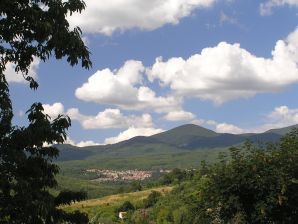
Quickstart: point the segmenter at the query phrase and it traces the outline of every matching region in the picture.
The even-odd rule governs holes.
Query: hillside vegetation
[[[156,224],[186,224],[191,223],[195,224],[226,223],[236,224],[264,223],[298,223],[298,217],[298,142],[298,129],[294,129],[283,137],[280,142],[261,145],[257,145],[252,142],[248,142],[236,147],[232,147],[225,153],[219,155],[217,162],[211,163],[202,162],[199,168],[183,171],[176,168],[162,177],[160,183],[166,186],[162,187],[133,193],[114,195],[102,198],[76,203],[64,208],[68,211],[73,211],[77,209],[88,214],[92,223],[99,223]],[[126,212],[124,220],[120,220],[117,216],[120,211]],[[174,185],[175,187],[167,186],[166,185]]]
[[[219,162],[211,165],[203,163],[191,180],[183,181],[170,193],[164,197],[160,197],[151,207],[144,207],[131,211],[124,223],[137,224],[155,223],[160,224],[166,223],[173,224],[182,224],[191,223],[195,224],[226,223],[236,224],[237,223],[245,224],[256,223],[298,223],[298,209],[297,205],[298,201],[298,129],[295,129],[282,138],[281,142],[277,144],[271,144],[261,147],[248,142],[240,147],[234,147],[230,148],[229,159],[227,155],[222,155]],[[143,215],[144,208],[146,212],[145,216]]]
[[[89,219],[91,223],[112,223],[120,221],[117,210],[122,204],[128,201],[132,203],[137,207],[141,207],[144,200],[150,195],[152,191],[159,192],[164,195],[170,192],[174,188],[169,186],[170,187],[163,187],[155,188],[137,192],[121,194],[112,195],[97,199],[88,200],[72,204],[73,205],[63,207],[63,209],[69,212],[79,210],[88,214]]]
[[[248,139],[254,143],[265,142],[278,142],[280,138],[293,127],[270,130],[266,132],[258,134],[244,134],[238,135],[226,134],[222,134],[194,125],[184,125],[150,137],[136,137],[129,140],[112,145],[100,146],[93,146],[81,148],[69,145],[59,145],[60,151],[60,159],[57,163],[61,170],[58,180],[59,186],[53,191],[56,195],[60,190],[69,189],[83,191],[87,192],[88,198],[94,198],[117,193],[122,189],[129,190],[130,183],[119,183],[115,182],[105,183],[101,183],[90,181],[96,179],[96,175],[85,174],[87,169],[131,170],[135,169],[144,170],[158,171],[162,169],[171,170],[175,168],[186,169],[198,168],[203,160],[208,163],[213,163],[218,162],[218,155],[227,152],[230,146],[240,146]]]
[[[280,138],[293,127],[270,130],[266,132],[258,134],[244,134],[238,135],[218,133],[196,125],[184,125],[150,137],[136,137],[126,141],[111,145],[99,146],[91,146],[81,148],[69,145],[59,145],[60,153],[58,163],[61,168],[62,175],[68,176],[76,178],[85,179],[86,177],[82,176],[82,171],[90,168],[103,169],[116,169],[120,170],[127,169],[135,169],[150,170],[197,167],[201,161],[215,162],[218,154],[227,151],[229,147],[240,145],[249,140],[256,143],[273,142],[278,142]]]
[[[280,138],[291,130],[294,126],[277,129],[269,130],[263,133],[256,134],[254,133],[241,134],[237,135],[236,134],[218,133],[196,125],[188,124],[149,137],[145,137],[139,136],[125,141],[110,145],[90,146],[81,148],[70,145],[60,145],[56,146],[60,149],[60,155],[57,161],[86,160],[93,160],[97,157],[108,157],[112,158],[149,156],[180,153],[195,151],[209,150],[226,148],[240,144],[248,140],[256,143],[261,142],[278,142]]]

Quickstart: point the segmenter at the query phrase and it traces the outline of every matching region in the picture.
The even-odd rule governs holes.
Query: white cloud
[[[281,128],[289,126],[298,124],[298,109],[296,108],[292,109],[287,106],[282,106],[274,108],[274,110],[267,115],[267,123],[253,129],[254,132],[262,132],[266,131],[270,129]]]
[[[190,15],[196,8],[206,8],[211,6],[217,0],[99,0],[85,0],[87,8],[81,13],[76,13],[69,17],[68,19],[71,25],[81,27],[84,32],[93,33],[102,33],[106,35],[110,35],[117,30],[122,31],[134,28],[138,28],[144,30],[153,30],[167,24],[175,24],[179,23],[179,20]]]
[[[235,125],[223,122],[224,123],[220,123],[216,121],[212,120],[208,120],[204,123],[206,124],[213,127],[217,133],[224,133],[239,134],[247,132],[247,130],[245,130]]]
[[[184,121],[191,120],[195,118],[195,115],[193,113],[184,111],[182,110],[178,111],[173,111],[169,112],[166,116],[164,116],[165,119],[169,121]]]
[[[102,145],[102,144],[97,143],[91,140],[85,141],[81,141],[77,143],[69,137],[67,137],[66,142],[65,140],[64,144],[68,144],[79,147],[85,147],[89,146]],[[43,144],[46,145],[43,147],[49,146],[51,146],[47,144]]]
[[[108,138],[105,140],[105,144],[113,144],[126,140],[130,139],[137,136],[149,136],[163,132],[165,130],[160,129],[148,128],[139,128],[131,127],[126,130],[120,133],[118,136],[114,137]]]
[[[255,56],[246,50],[240,47],[240,44],[229,44],[225,42],[219,43],[216,47],[203,49],[200,54],[196,54],[185,60],[182,58],[171,58],[166,62],[161,58],[157,58],[155,64],[148,71],[150,81],[157,79],[164,86],[170,86],[174,93],[183,97],[196,97],[205,100],[210,100],[217,104],[220,104],[234,99],[251,97],[259,93],[280,91],[287,86],[298,82],[298,26],[295,31],[289,35],[287,40],[278,40],[272,53],[272,58],[264,58]]]
[[[192,124],[199,125],[199,126],[204,124],[205,122],[205,120],[201,119],[195,119],[189,122]]]
[[[76,144],[77,147],[84,147],[91,146],[100,145],[100,144],[93,141],[82,141]]]
[[[98,71],[89,78],[87,83],[84,83],[80,88],[76,89],[75,94],[78,99],[85,101],[116,106],[122,109],[129,110],[153,110],[159,112],[170,111],[179,108],[181,103],[181,99],[171,96],[164,97],[156,96],[156,92],[145,86],[141,86],[145,69],[141,62],[132,60],[126,62],[119,70],[111,71],[110,69],[106,69]]]
[[[213,120],[209,120],[205,122],[207,123],[205,124],[212,126],[216,126],[217,124],[217,122]]]
[[[216,127],[215,131],[219,133],[227,133],[236,134],[240,134],[246,132],[243,129],[231,124],[223,123],[219,123],[221,124],[217,124]]]
[[[48,115],[53,119],[55,119],[59,114],[63,114],[64,112],[64,107],[62,103],[58,102],[55,103],[51,105],[49,104],[43,104],[44,112],[44,113]]]
[[[204,123],[208,125],[214,127],[215,131],[219,133],[231,133],[235,134],[248,133],[261,133],[267,131],[271,129],[281,128],[298,124],[298,108],[296,108],[292,109],[287,106],[280,106],[275,108],[274,109],[274,110],[267,114],[266,117],[266,123],[263,124],[255,127],[252,127],[244,129],[232,124],[224,123],[220,123],[216,121],[212,120],[209,120]]]
[[[263,16],[272,14],[272,8],[279,7],[281,7],[287,5],[291,7],[297,7],[298,5],[298,0],[268,0],[267,2],[263,3],[260,4],[260,14],[263,15]]]
[[[6,69],[4,72],[6,79],[8,83],[26,83],[26,81],[24,78],[22,73],[20,72],[16,73],[15,71],[16,65],[12,63],[7,63],[6,65]],[[34,58],[34,59],[29,68],[28,75],[34,78],[35,79],[37,79],[37,71],[39,67],[40,61],[38,58]]]
[[[276,121],[278,121],[278,123],[283,123],[286,125],[290,125],[298,123],[298,109],[291,109],[286,106],[279,106],[281,107],[276,107],[273,112],[270,113],[268,117]]]
[[[138,116],[132,115],[126,116],[118,109],[105,109],[104,111],[100,112],[95,116],[90,116],[82,115],[77,108],[72,108],[67,111],[67,113],[70,117],[72,120],[76,120],[80,122],[84,129],[97,129],[120,128],[127,128],[131,126],[140,127],[152,127],[153,125],[152,118],[150,114],[143,114],[142,116]]]
[[[144,68],[141,62],[137,61],[127,61],[123,67],[114,73],[110,69],[106,69],[98,71],[88,79],[88,82],[83,84],[83,86],[77,89],[75,93],[76,97],[82,100],[89,102],[95,102],[107,104],[122,104],[127,105],[132,104],[136,101],[137,89],[132,85],[138,84],[141,79]]]

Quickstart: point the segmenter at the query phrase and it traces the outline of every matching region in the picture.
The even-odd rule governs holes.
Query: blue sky
[[[106,1],[86,0],[87,8],[82,14],[69,17],[70,24],[74,26],[79,25],[83,31],[83,37],[92,54],[93,68],[85,71],[79,66],[71,67],[63,60],[57,61],[52,59],[44,63],[36,59],[30,73],[38,79],[40,86],[37,91],[31,91],[22,79],[20,74],[14,74],[13,69],[8,68],[6,72],[11,88],[11,94],[16,115],[14,119],[15,123],[21,125],[27,124],[25,112],[33,102],[39,101],[43,103],[47,113],[54,117],[61,113],[67,113],[72,119],[72,126],[69,131],[69,142],[80,145],[114,143],[138,135],[151,135],[187,123],[194,123],[221,132],[239,133],[248,132],[261,132],[271,128],[277,128],[298,123],[298,23],[298,0],[270,0],[256,1],[234,0],[114,0]]]

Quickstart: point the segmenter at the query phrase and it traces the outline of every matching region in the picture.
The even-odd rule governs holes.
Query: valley
[[[220,154],[227,153],[229,148],[233,146],[238,146],[242,144],[246,141],[250,141],[256,144],[263,144],[267,142],[277,142],[286,133],[291,130],[294,126],[279,129],[269,130],[263,133],[257,134],[250,133],[238,135],[218,133],[196,125],[189,124],[181,126],[165,132],[149,137],[136,137],[129,140],[112,145],[96,146],[92,146],[80,148],[70,145],[60,145],[56,146],[60,149],[60,155],[57,162],[60,168],[60,174],[58,179],[59,185],[59,190],[64,189],[83,190],[87,191],[89,198],[94,198],[116,193],[120,190],[128,189],[132,181],[141,181],[145,185],[149,182],[158,180],[162,174],[159,170],[171,170],[176,168],[185,169],[192,169],[200,166],[201,162],[213,163],[217,161]]]
[[[185,203],[183,198],[189,197],[201,187],[201,183],[197,178],[201,175],[199,170],[203,168],[202,163],[211,164],[219,164],[224,160],[230,161],[231,147],[244,147],[248,143],[262,148],[268,144],[276,143],[294,127],[272,130],[258,134],[247,134],[237,135],[217,133],[194,125],[185,125],[151,137],[138,137],[113,145],[79,148],[68,145],[58,146],[61,150],[63,160],[57,161],[61,171],[57,179],[59,184],[56,192],[66,189],[87,192],[88,200],[62,207],[68,212],[72,212],[78,209],[87,213],[91,223],[119,223],[123,221],[119,216],[119,212],[126,203],[131,203],[133,209],[123,213],[129,216],[129,219],[140,220],[145,217],[149,220],[149,214],[163,214],[158,206],[170,206],[165,210],[168,212],[177,207],[176,203],[181,204]],[[154,204],[157,199],[149,199],[155,194],[160,195],[155,191],[160,192],[162,196],[158,196],[161,204]],[[154,200],[153,204],[147,205],[150,200]],[[176,193],[169,193],[176,188]],[[70,156],[74,151],[74,158]],[[187,213],[192,209],[187,208]],[[172,137],[174,144],[170,141]]]

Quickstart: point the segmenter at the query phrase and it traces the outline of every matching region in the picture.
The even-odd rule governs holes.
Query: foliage
[[[83,212],[87,213],[91,223],[97,224],[100,223],[117,223],[119,220],[118,213],[114,212],[126,201],[132,202],[130,203],[134,205],[136,211],[140,211],[140,214],[133,214],[133,217],[139,216],[144,214],[143,209],[139,210],[143,205],[143,200],[149,196],[153,192],[151,191],[156,191],[161,193],[164,195],[170,192],[174,187],[158,187],[160,188],[155,188],[141,191],[137,192],[112,195],[101,198],[83,201],[74,204],[63,206],[64,211],[72,212],[78,209]],[[132,211],[127,213],[128,216],[132,214],[129,213],[135,213]],[[140,222],[143,224],[144,222]]]
[[[237,148],[231,148],[231,154],[232,160],[228,163],[224,160],[219,164],[213,168],[212,172],[208,175],[209,182],[207,186],[201,190],[200,195],[202,213],[213,221],[217,219],[224,223],[231,222],[241,219],[243,223],[296,223],[298,220],[297,214],[298,210],[297,206],[298,200],[298,185],[296,181],[298,178],[298,130],[295,129],[284,137],[279,145],[275,146],[270,145],[265,148],[257,148],[248,143],[243,149]]]
[[[195,171],[193,169],[191,170],[182,170],[178,168],[174,168],[171,172],[167,173],[160,178],[160,183],[165,185],[174,184],[178,184],[182,182],[182,181],[191,180],[193,176]]]
[[[70,122],[68,118],[60,116],[52,121],[49,120],[48,116],[42,113],[43,109],[41,103],[32,104],[31,108],[28,112],[29,126],[25,128],[12,127],[8,132],[1,136],[1,146],[0,169],[1,173],[0,188],[0,219],[2,223],[56,223],[60,220],[71,220],[73,223],[82,223],[82,220],[87,220],[86,216],[78,213],[68,214],[56,207],[62,204],[67,204],[72,201],[84,198],[84,194],[78,193],[66,198],[63,192],[55,198],[46,190],[56,186],[55,176],[59,171],[58,166],[52,163],[53,158],[58,156],[58,150],[53,147],[43,147],[44,142],[52,143],[55,142],[63,142],[66,134],[65,131],[69,126]],[[80,220],[77,222],[73,221],[73,219]]]
[[[143,187],[142,186],[140,182],[141,181],[134,181],[131,183],[130,190],[132,192],[141,191]]]
[[[161,193],[156,191],[152,191],[149,195],[147,199],[144,200],[144,207],[147,208],[151,207],[156,204],[156,203],[158,200],[162,195]]]
[[[56,59],[66,58],[70,65],[74,65],[81,61],[82,67],[87,68],[91,66],[88,50],[80,37],[81,33],[79,28],[69,29],[69,25],[66,19],[67,14],[83,10],[85,6],[82,0],[71,0],[67,1],[61,0],[50,1],[46,0],[2,0],[0,4],[0,172],[1,176],[0,183],[0,223],[60,223],[64,222],[73,223],[88,223],[88,216],[79,212],[67,213],[58,207],[62,204],[66,204],[85,198],[85,194],[81,192],[74,193],[68,192],[62,192],[56,197],[52,196],[47,190],[56,186],[55,176],[59,171],[59,167],[52,162],[59,155],[59,150],[54,147],[44,147],[44,144],[64,143],[66,136],[66,131],[71,123],[68,117],[60,115],[56,118],[52,118],[44,114],[42,103],[34,103],[27,112],[29,123],[28,127],[17,127],[12,124],[13,113],[8,84],[5,77],[5,69],[10,64],[14,64],[16,72],[20,73],[30,84],[30,88],[37,89],[38,83],[28,73],[30,65],[36,57],[44,61],[53,54]]]
[[[78,27],[69,31],[69,25],[66,16],[75,12],[81,12],[85,7],[83,0],[70,0],[66,1],[60,0],[51,1],[47,0],[2,0],[0,3],[0,44],[1,42],[0,51],[1,59],[0,63],[1,67],[0,73],[3,73],[8,62],[16,65],[16,71],[21,72],[30,83],[30,87],[37,88],[38,85],[32,77],[28,76],[28,69],[35,57],[45,61],[54,53],[55,59],[60,59],[65,56],[72,67],[80,61],[83,68],[89,68],[91,64],[89,57],[89,52],[80,36],[81,32]]]
[[[133,204],[129,201],[125,201],[120,207],[116,209],[116,213],[122,212],[126,212],[135,210],[135,208]]]
[[[159,224],[166,223],[180,224],[189,223],[207,224],[212,223],[216,224],[225,223],[298,223],[298,210],[297,206],[298,200],[298,129],[294,129],[282,139],[280,143],[274,145],[256,146],[248,142],[241,147],[235,147],[230,149],[230,155],[223,155],[219,158],[220,162],[212,165],[202,164],[201,167],[191,179],[184,181],[173,190],[169,195],[159,198],[151,210],[147,221]],[[131,215],[131,222],[134,223],[133,219],[138,216]]]

